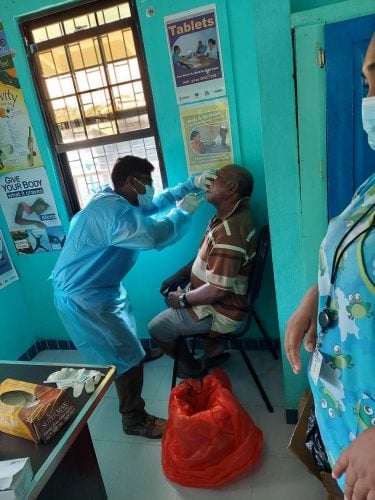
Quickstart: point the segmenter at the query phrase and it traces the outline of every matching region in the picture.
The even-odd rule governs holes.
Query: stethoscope
[[[360,232],[353,238],[340,250],[342,245],[345,240],[360,222],[375,208],[375,204],[372,204],[350,228],[344,235],[339,242],[337,246],[334,254],[331,273],[329,293],[326,301],[325,308],[318,314],[318,321],[321,328],[321,335],[319,341],[319,345],[321,342],[322,336],[334,325],[337,319],[337,311],[330,307],[335,283],[340,262],[345,252],[350,245],[361,236],[371,231],[375,226],[375,218],[371,221],[369,226]]]

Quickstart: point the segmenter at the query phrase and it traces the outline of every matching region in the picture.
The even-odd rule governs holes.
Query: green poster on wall
[[[188,169],[189,173],[194,173],[213,168],[217,169],[233,162],[233,151],[227,98],[214,100],[180,107],[180,115]]]

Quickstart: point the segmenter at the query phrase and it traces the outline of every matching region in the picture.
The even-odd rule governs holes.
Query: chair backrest
[[[270,244],[269,225],[264,225],[259,234],[258,239],[256,253],[250,274],[247,295],[248,310],[250,315],[254,309],[255,303],[258,297],[263,277],[267,257]]]
[[[255,307],[255,303],[259,293],[261,285],[270,243],[269,225],[264,225],[259,233],[256,251],[256,256],[255,254],[253,265],[250,272],[248,289],[247,294],[247,310],[248,312],[246,320],[241,329],[235,333],[228,334],[228,338],[232,340],[241,337],[247,333],[251,323]]]

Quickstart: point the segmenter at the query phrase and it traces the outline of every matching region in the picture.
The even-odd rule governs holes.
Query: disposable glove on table
[[[67,367],[55,372],[51,373],[44,382],[47,383],[51,382],[56,383],[57,387],[62,389],[73,388],[73,397],[80,397],[84,387],[87,393],[94,392],[95,386],[103,375],[102,373],[96,370],[92,370],[83,368],[79,369],[71,368]]]
[[[205,190],[209,190],[211,183],[211,181],[217,178],[217,175],[215,170],[208,170],[194,177],[194,185],[198,188]]]

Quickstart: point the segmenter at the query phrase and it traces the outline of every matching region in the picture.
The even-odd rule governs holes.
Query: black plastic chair
[[[241,339],[248,331],[254,317],[254,319],[260,330],[274,359],[278,359],[278,355],[272,343],[255,310],[255,304],[259,294],[270,244],[269,228],[266,224],[259,233],[256,254],[249,281],[249,286],[247,294],[248,313],[246,322],[242,330],[236,333],[220,335],[220,339],[227,340],[235,344],[240,352],[245,363],[269,411],[273,413],[273,408],[263,387],[256,372],[242,343]],[[177,354],[174,361],[172,380],[172,389],[176,383],[178,364],[179,343],[185,341],[185,339],[193,339],[192,353],[194,354],[196,340],[208,338],[209,334],[192,335],[179,337],[176,352]]]

